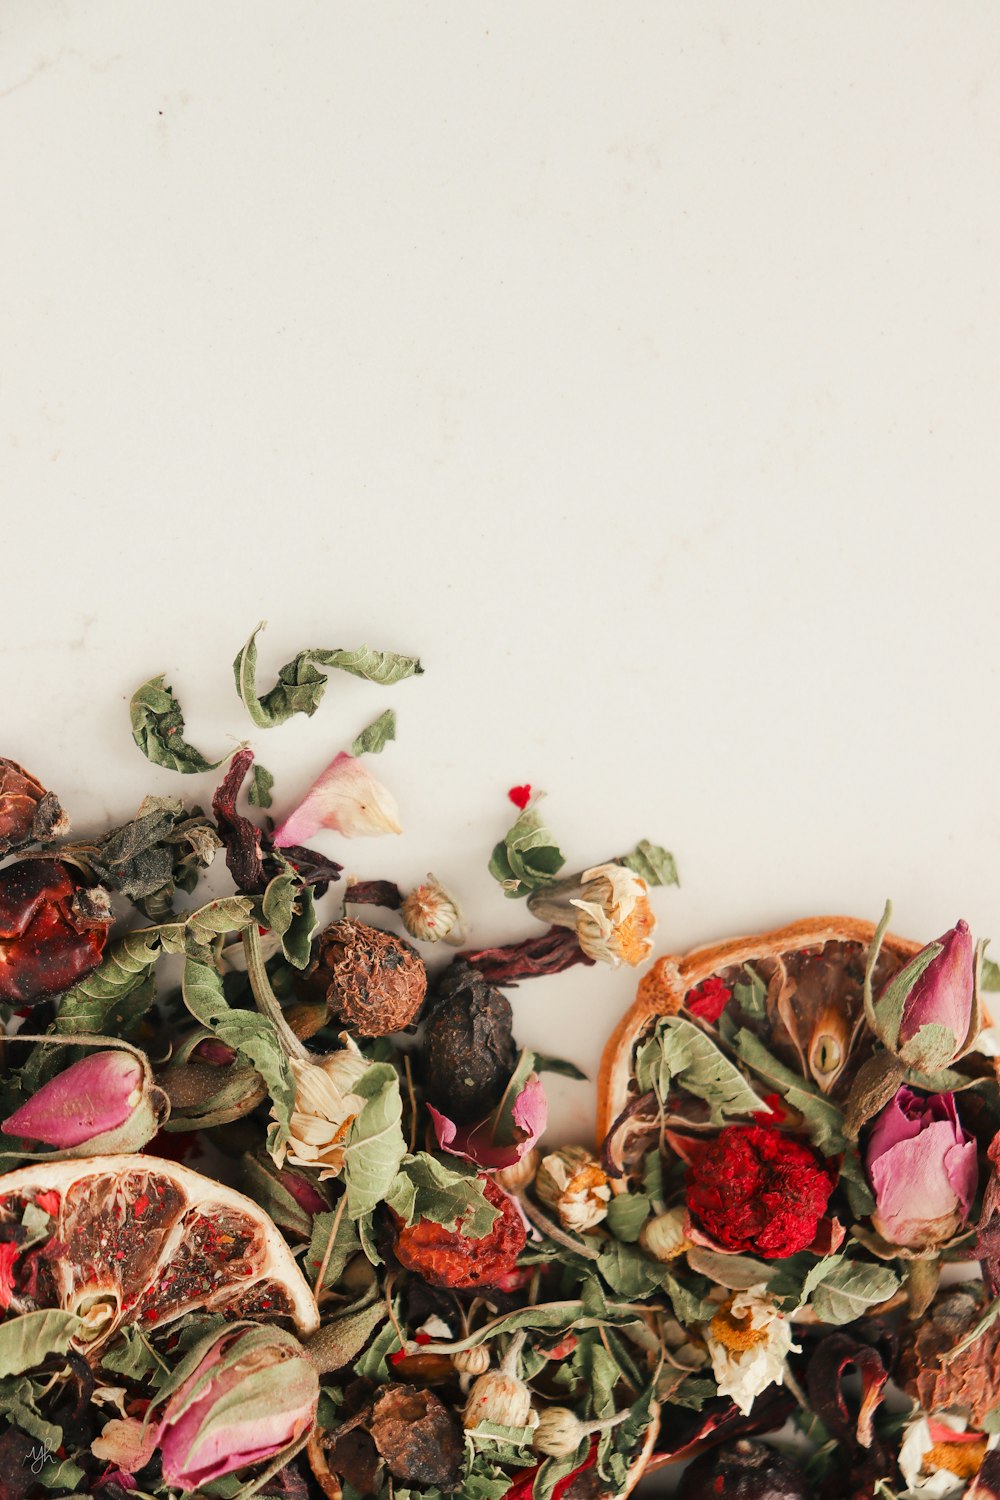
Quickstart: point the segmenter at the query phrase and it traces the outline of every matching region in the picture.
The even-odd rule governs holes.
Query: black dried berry
[[[437,987],[435,1002],[426,1026],[422,1046],[425,1092],[430,1102],[450,1119],[461,1125],[483,1120],[498,1103],[515,1067],[517,1051],[512,1034],[512,1010],[505,996],[465,963],[451,964]]]

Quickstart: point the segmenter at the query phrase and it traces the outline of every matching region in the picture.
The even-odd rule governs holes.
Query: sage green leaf
[[[155,1354],[135,1326],[125,1326],[119,1332],[110,1346],[101,1355],[100,1364],[102,1369],[124,1376],[131,1381],[140,1382],[149,1377],[161,1377],[170,1370]],[[154,1387],[159,1382],[154,1379]]]
[[[619,858],[616,862],[632,870],[652,886],[680,885],[674,856],[667,850],[644,839],[639,842],[633,851]]]
[[[490,872],[501,884],[507,897],[519,898],[542,886],[552,884],[566,860],[535,806],[525,808],[500,842],[495,847],[488,866]]]
[[[734,1048],[750,1069],[783,1096],[794,1109],[803,1115],[810,1140],[827,1156],[840,1154],[847,1146],[843,1131],[844,1118],[842,1111],[816,1088],[772,1055],[752,1032],[743,1028],[735,1035]]]
[[[1000,964],[991,959],[983,957],[981,965],[980,989],[992,992],[1000,991]]]
[[[888,1299],[899,1289],[900,1279],[889,1266],[847,1261],[845,1260],[831,1270],[812,1291],[811,1306],[822,1323],[836,1325],[846,1324],[863,1315],[867,1309]]]
[[[258,694],[256,684],[257,651],[256,638],[263,626],[261,621],[234,661],[234,673],[237,691],[254,723],[261,728],[274,727],[298,712],[311,716],[319,705],[327,685],[327,677],[316,665],[346,672],[385,687],[424,670],[418,659],[363,647],[356,650],[307,648],[279,669],[277,684],[262,696]]]
[[[711,1123],[724,1124],[728,1116],[754,1115],[765,1106],[741,1073],[701,1029],[685,1018],[671,1015],[660,1019],[651,1038],[638,1049],[636,1055],[636,1079],[640,1092],[653,1091],[660,1102],[665,1104],[675,1080],[681,1079],[684,1089],[709,1103]]]
[[[612,1239],[606,1242],[600,1253],[597,1265],[603,1278],[616,1294],[627,1299],[646,1297],[660,1285],[662,1278],[662,1266],[646,1256],[635,1246]]]
[[[382,751],[385,745],[396,738],[396,716],[394,710],[388,709],[358,734],[351,747],[351,754],[356,757],[364,753],[376,754]]]
[[[342,1369],[361,1354],[375,1330],[387,1321],[387,1308],[384,1298],[376,1291],[373,1297],[367,1297],[344,1311],[340,1316],[324,1324],[321,1330],[308,1341],[307,1350],[312,1355],[321,1354],[323,1372],[332,1374]]]
[[[365,1378],[381,1382],[390,1378],[390,1370],[387,1361],[389,1355],[399,1352],[403,1347],[393,1322],[388,1320],[371,1341],[367,1348],[354,1365],[354,1371],[359,1378]]]
[[[46,1420],[37,1407],[42,1388],[23,1375],[7,1377],[0,1382],[0,1410],[13,1424],[42,1444],[50,1453],[62,1446],[63,1432],[61,1427]]]
[[[374,1210],[386,1197],[396,1177],[406,1152],[406,1145],[401,1128],[402,1106],[398,1075],[393,1064],[381,1062],[372,1064],[353,1087],[353,1091],[363,1097],[366,1102],[351,1124],[344,1150],[344,1177],[347,1196],[347,1211],[351,1219],[358,1219]]]
[[[248,793],[248,801],[252,805],[268,809],[272,804],[272,798],[271,794],[274,783],[274,775],[259,762],[254,761],[251,784]]]
[[[339,1280],[348,1261],[362,1249],[356,1225],[345,1214],[341,1214],[333,1245],[327,1260],[322,1287],[316,1286],[316,1292],[335,1285]],[[303,1263],[311,1282],[315,1282],[327,1254],[330,1238],[337,1216],[336,1212],[315,1214],[312,1221],[312,1231],[308,1253]]]
[[[766,1002],[767,986],[763,980],[749,964],[745,964],[742,971],[747,977],[747,983],[737,982],[733,989],[733,996],[745,1014],[752,1018],[762,1018],[766,1012]]]
[[[289,869],[269,882],[262,899],[262,914],[265,923],[273,934],[280,939],[283,954],[294,967],[304,969],[311,960],[312,941],[318,925],[313,887],[309,885],[303,886],[296,873]]]
[[[670,1300],[677,1321],[689,1328],[698,1323],[709,1321],[718,1310],[718,1305],[709,1298],[702,1298],[681,1283],[670,1272],[664,1272],[661,1278],[661,1284]]]
[[[64,1354],[69,1350],[71,1338],[85,1331],[83,1320],[74,1314],[56,1309],[45,1309],[21,1314],[0,1323],[0,1378],[20,1374],[36,1367],[52,1354]]]
[[[130,1036],[139,1020],[152,1008],[156,997],[155,979],[151,971],[138,975],[132,988],[121,994],[103,998],[86,994],[86,980],[65,994],[59,1003],[59,1028],[67,1034],[80,1034]]]
[[[86,1481],[87,1476],[81,1467],[69,1459],[60,1460],[51,1456],[38,1474],[39,1481],[45,1488],[65,1491]],[[67,1500],[74,1500],[71,1495]]]
[[[495,1317],[482,1324],[472,1333],[460,1340],[427,1344],[422,1348],[429,1353],[453,1353],[463,1351],[504,1334],[523,1329],[553,1332],[579,1331],[602,1326],[621,1327],[627,1334],[631,1328],[646,1327],[637,1318],[633,1307],[606,1303],[595,1277],[593,1281],[597,1294],[592,1306],[586,1301],[578,1299],[534,1305]],[[711,1310],[706,1316],[711,1317],[717,1309],[716,1303],[707,1303]]]
[[[767,1284],[773,1273],[771,1268],[763,1262],[752,1257],[722,1254],[703,1247],[695,1246],[688,1250],[686,1258],[690,1269],[729,1290],[746,1290],[758,1285]]]
[[[186,1007],[197,1020],[227,1045],[231,1047],[261,1075],[271,1097],[277,1129],[271,1142],[272,1148],[285,1143],[289,1137],[291,1115],[295,1104],[295,1084],[287,1058],[281,1046],[273,1023],[262,1014],[231,1008],[226,999],[221,978],[206,950],[195,950],[186,958],[182,983],[182,994]]]
[[[643,1194],[625,1192],[614,1196],[608,1205],[607,1226],[611,1233],[620,1241],[631,1243],[638,1241],[640,1232],[651,1211],[650,1199]]]
[[[577,1081],[587,1081],[588,1075],[572,1062],[546,1054],[535,1052],[534,1072],[539,1073],[547,1072]]]
[[[498,1210],[489,1203],[476,1167],[457,1158],[450,1165],[427,1152],[406,1156],[386,1198],[388,1204],[408,1225],[418,1219],[429,1219],[451,1230],[458,1228],[465,1237],[482,1238],[487,1234],[496,1220]]]
[[[184,739],[185,720],[179,704],[171,688],[164,685],[164,674],[148,680],[138,688],[131,699],[130,714],[133,739],[145,756],[155,764],[186,774],[205,772],[218,768],[229,756],[224,756],[212,762]]]

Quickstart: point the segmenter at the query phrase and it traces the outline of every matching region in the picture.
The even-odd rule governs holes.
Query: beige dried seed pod
[[[508,1167],[496,1171],[492,1174],[496,1182],[507,1192],[515,1195],[525,1190],[535,1179],[541,1159],[541,1153],[533,1146],[519,1161]]]

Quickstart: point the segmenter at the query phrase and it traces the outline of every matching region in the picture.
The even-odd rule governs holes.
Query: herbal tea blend
[[[78,840],[57,798],[26,768],[0,760],[0,1001],[5,1027],[0,1102],[0,1500],[64,1495],[375,1500],[601,1500],[628,1494],[645,1471],[691,1458],[677,1493],[691,1497],[985,1496],[1000,1492],[1000,1377],[995,1376],[1000,1280],[996,1034],[981,995],[999,979],[963,922],[925,947],[852,920],[820,921],[652,963],[604,1055],[595,1141],[548,1140],[545,1075],[581,1073],[517,1037],[507,988],[576,967],[598,1005],[601,965],[646,964],[655,954],[651,887],[677,883],[672,855],[648,841],[572,873],[529,785],[510,788],[516,815],[487,860],[502,896],[524,902],[524,938],[506,946],[473,946],[458,893],[433,875],[409,891],[386,879],[346,883],[342,840],[399,833],[403,814],[372,763],[397,730],[389,707],[360,732],[277,823],[267,813],[280,789],[249,744],[216,761],[189,743],[180,701],[161,676],[141,685],[130,703],[133,740],[157,767],[216,778],[210,810],[151,795],[127,823]],[[343,670],[385,689],[422,671],[418,659],[366,648],[300,650],[269,685],[257,683],[256,629],[235,660],[235,685],[256,734],[321,708],[332,675]],[[199,891],[206,870],[225,861],[229,894]]]

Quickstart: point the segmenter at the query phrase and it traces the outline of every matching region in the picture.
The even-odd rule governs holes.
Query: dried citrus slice
[[[304,1333],[312,1332],[320,1323],[315,1299],[288,1247],[264,1210],[243,1195],[175,1162],[136,1154],[40,1163],[0,1176],[0,1225],[20,1224],[29,1203],[51,1215],[49,1239],[6,1262],[0,1284],[0,1305],[18,1312],[50,1307],[74,1312],[88,1323],[88,1342],[108,1339],[120,1326],[135,1323],[149,1331],[198,1308],[250,1319],[289,1318]]]

